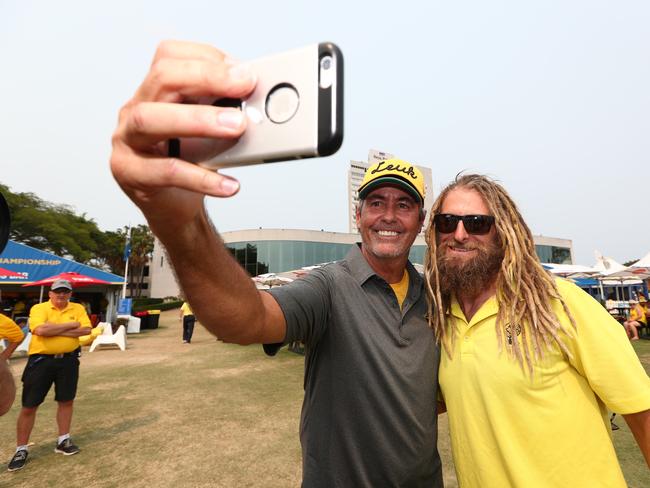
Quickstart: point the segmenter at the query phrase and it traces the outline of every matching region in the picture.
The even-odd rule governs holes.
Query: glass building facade
[[[237,260],[248,272],[252,276],[268,273],[279,273],[298,269],[308,266],[330,262],[342,259],[346,255],[352,244],[286,240],[274,240],[270,241],[227,242],[226,246]],[[543,245],[535,245],[536,252],[542,262],[558,264],[571,264],[571,249],[562,247]],[[424,264],[424,257],[427,246],[419,245],[413,245],[409,257],[412,263]]]
[[[275,241],[255,241],[227,243],[226,246],[237,260],[247,271],[252,276],[268,273],[279,273],[298,269],[308,266],[339,260],[345,257],[352,244],[285,240]],[[411,262],[423,264],[426,246],[413,246],[410,255]]]
[[[535,245],[535,250],[537,255],[542,263],[561,264],[572,264],[571,250],[569,248],[547,245]]]

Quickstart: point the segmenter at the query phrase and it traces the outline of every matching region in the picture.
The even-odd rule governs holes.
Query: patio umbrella
[[[70,282],[74,288],[84,286],[99,285],[110,284],[109,282],[89,276],[74,272],[65,272],[37,281],[22,286],[40,286],[49,285],[58,280],[66,280]]]
[[[51,284],[60,279],[67,280],[72,284],[73,288],[86,286],[110,284],[109,282],[89,276],[74,272],[65,272],[30,283],[22,285],[23,287],[32,286],[41,286],[40,301],[42,303],[43,293],[43,287]]]
[[[604,285],[617,285],[631,287],[629,286],[641,284],[643,279],[648,278],[649,274],[645,272],[644,268],[635,268],[626,267],[611,258],[603,256],[596,251],[596,257],[597,261],[593,268],[600,272],[600,276],[596,278]],[[615,287],[616,299],[620,301],[619,288]]]

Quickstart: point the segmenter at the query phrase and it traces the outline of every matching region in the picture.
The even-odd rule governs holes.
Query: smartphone
[[[332,155],[340,148],[343,138],[343,58],[341,50],[334,43],[324,42],[258,59],[250,63],[258,79],[255,91],[247,98],[242,100],[224,99],[215,101],[213,105],[239,107],[245,112],[248,122],[246,131],[233,146],[211,159],[198,164],[208,168],[220,168]]]

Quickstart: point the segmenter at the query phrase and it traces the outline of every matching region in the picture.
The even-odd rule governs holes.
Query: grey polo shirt
[[[439,353],[425,318],[426,306],[422,278],[408,262],[409,289],[401,310],[391,287],[370,268],[358,246],[353,246],[346,258],[339,262],[316,269],[304,278],[287,285],[268,290],[282,308],[287,324],[285,343],[300,341],[305,343],[304,399],[300,425],[303,465],[303,487],[442,487],[441,464],[437,450],[436,396]],[[281,345],[264,345],[266,353],[273,355]]]

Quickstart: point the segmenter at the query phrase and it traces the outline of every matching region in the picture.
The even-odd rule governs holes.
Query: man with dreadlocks
[[[650,467],[650,382],[622,328],[595,300],[568,281],[554,279],[539,263],[530,231],[511,198],[501,186],[483,175],[462,175],[442,191],[433,206],[427,234],[429,249],[425,265],[426,283],[429,296],[429,322],[443,347],[439,374],[440,390],[448,411],[454,461],[460,485],[473,487],[626,486],[612,443],[607,408],[623,414]]]

